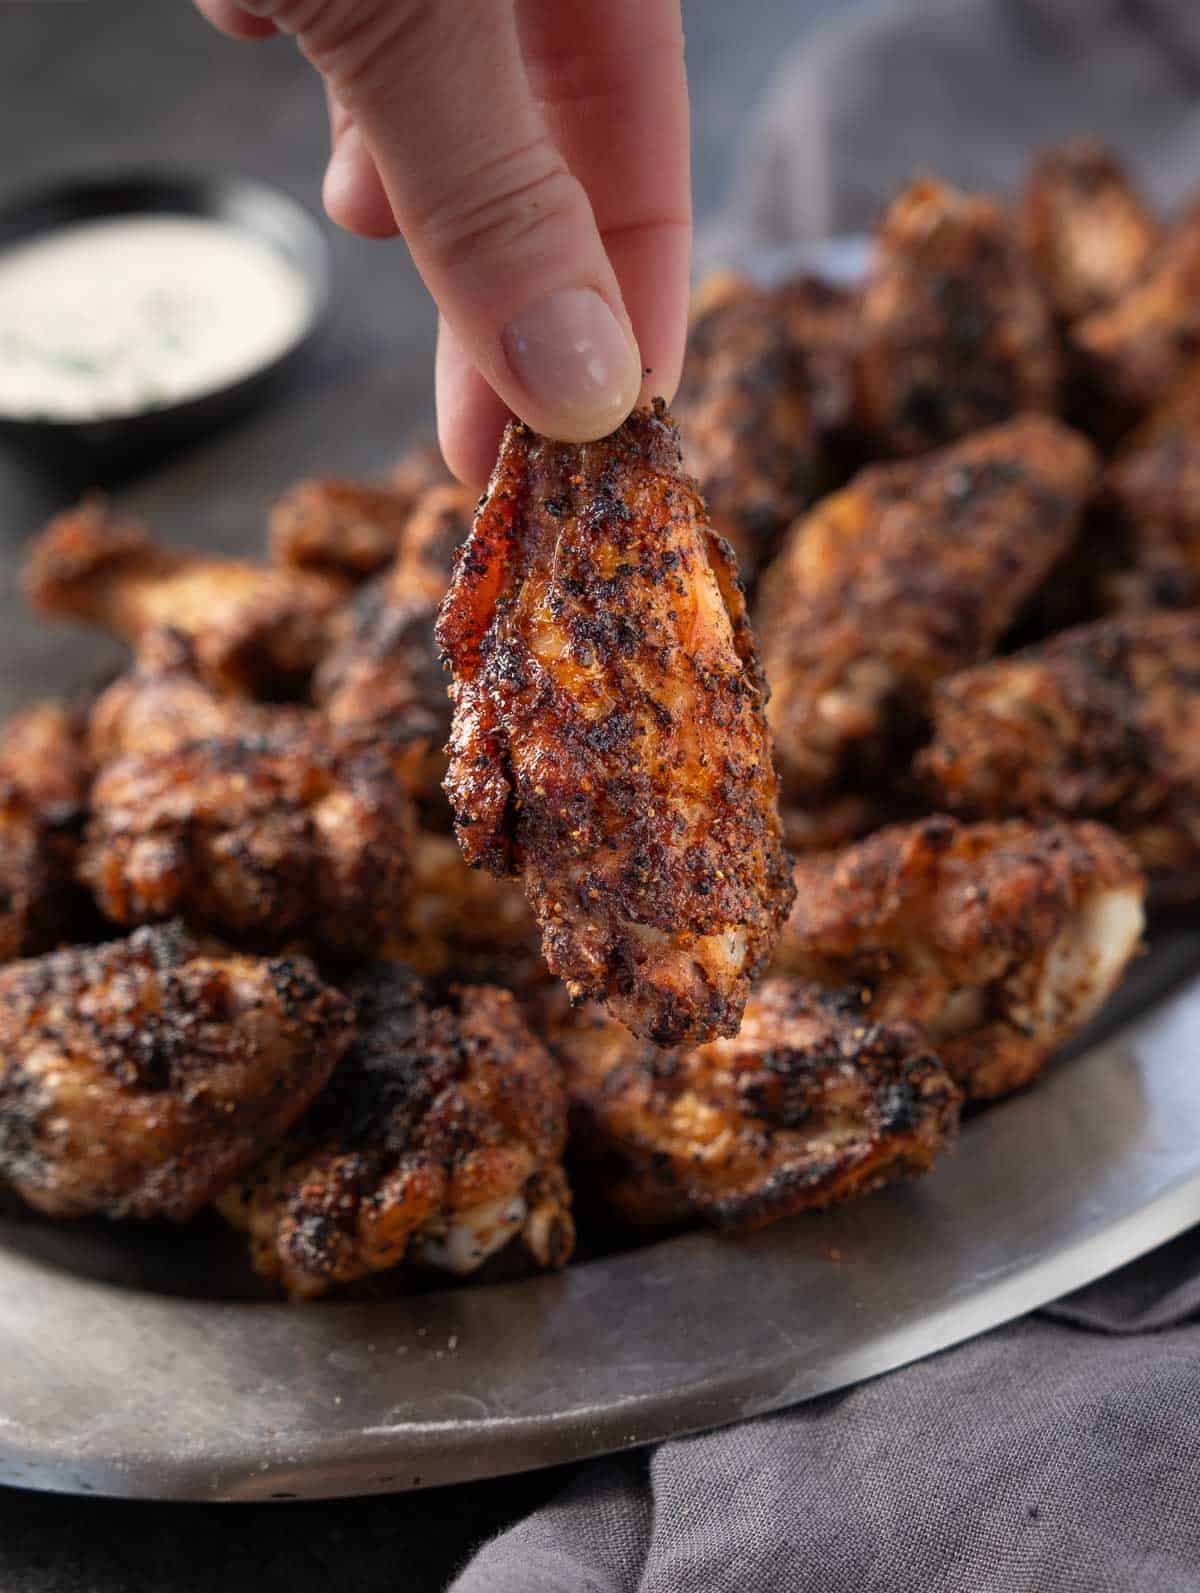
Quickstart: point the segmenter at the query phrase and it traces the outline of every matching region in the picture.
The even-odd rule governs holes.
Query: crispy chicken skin
[[[267,960],[239,956],[218,945],[196,941],[177,924],[139,930],[127,939],[92,947],[74,947],[0,969],[0,1174],[29,1203],[48,1215],[187,1219],[275,1143],[321,1089],[352,1036],[351,1006],[302,958]]]
[[[271,698],[299,693],[327,645],[331,618],[345,595],[345,583],[317,573],[206,556],[156,543],[140,525],[116,516],[102,499],[94,498],[52,520],[31,549],[24,577],[26,594],[41,613],[77,618],[102,626],[135,647],[151,632],[169,626],[191,638],[203,677],[217,688],[237,694]]]
[[[1129,437],[1108,469],[1105,486],[1124,534],[1130,567],[1112,572],[1105,583],[1113,605],[1121,608],[1190,607],[1200,603],[1200,362],[1193,362],[1163,401]]]
[[[414,502],[409,495],[397,489],[339,478],[317,478],[299,481],[272,504],[267,521],[272,560],[283,565],[328,573],[358,582],[379,571],[394,558]]]
[[[1086,441],[1049,417],[1026,415],[919,460],[870,467],[799,522],[763,581],[758,615],[765,670],[773,692],[767,714],[774,732],[787,800],[808,807],[812,796],[858,774],[885,779],[939,677],[986,657],[1073,541],[1079,513],[1096,480],[1097,458]]]
[[[591,1007],[570,1014],[550,1037],[564,1064],[582,1166],[591,1165],[602,1195],[627,1220],[640,1225],[674,1224],[697,1218],[731,1230],[757,1228],[799,1211],[862,1195],[892,1178],[926,1171],[957,1128],[959,1094],[916,1028],[866,1018],[853,992],[831,992],[799,980],[773,977],[755,988],[738,1035],[684,1051],[660,1051]]]
[[[743,279],[727,279],[718,291],[700,286],[707,303],[693,323],[676,410],[687,466],[699,479],[713,528],[731,542],[747,579],[771,556],[783,531],[824,485],[823,440],[845,422],[853,400],[852,298],[841,290],[805,278],[774,291],[758,290]]]
[[[796,864],[797,901],[776,956],[776,969],[822,983],[860,990],[870,1015],[884,1021],[908,1020],[921,1028],[968,1099],[994,1098],[1028,1083],[1054,1051],[1093,1015],[1115,986],[1139,943],[1143,922],[1144,880],[1131,854],[1117,838],[1098,825],[1024,822],[967,825],[939,816],[885,829],[852,847],[802,858]]]
[[[1107,430],[1116,432],[1162,398],[1191,358],[1200,353],[1200,205],[1195,205],[1175,224],[1142,278],[1114,304],[1083,319],[1072,328],[1071,341],[1084,380],[1099,392],[1109,414]]]
[[[710,532],[695,487],[681,472],[677,434],[662,404],[635,413],[614,436],[581,447],[551,443],[513,422],[439,619],[439,640],[453,671],[455,706],[447,790],[466,861],[522,880],[542,930],[545,960],[575,998],[599,998],[634,1031],[671,1044],[736,1032],[752,978],[767,960],[790,903],[790,870],[780,836],[775,774],[763,714],[763,685],[728,544]]]
[[[194,742],[227,736],[263,736],[306,721],[312,712],[295,705],[264,704],[219,693],[203,679],[193,641],[182,632],[168,629],[151,632],[138,648],[132,668],[105,688],[91,707],[87,723],[87,747],[97,768],[128,754],[168,754]]]
[[[104,912],[117,923],[129,925],[179,916],[240,944],[267,951],[300,941],[333,958],[350,958],[372,953],[403,919],[416,823],[404,783],[385,747],[338,745],[316,731],[281,731],[268,737],[227,737],[192,743],[172,751],[129,755],[106,766],[96,780],[80,868]]]
[[[81,716],[66,704],[46,699],[12,716],[0,731],[0,962],[41,953],[66,940],[86,937],[93,929],[94,914],[74,875],[79,836],[85,812],[91,770],[83,747]]]
[[[886,455],[915,455],[1027,410],[1052,412],[1057,406],[1061,367],[1049,307],[1000,205],[988,197],[964,194],[928,178],[903,191],[887,212],[878,235],[874,262],[863,292],[859,328],[859,403],[863,425],[878,451]]]
[[[1019,233],[1043,288],[1060,320],[1069,323],[1110,307],[1142,278],[1159,243],[1162,229],[1148,204],[1112,150],[1095,139],[1081,138],[1042,152],[1033,163],[1023,191],[1018,216]]]
[[[549,1054],[524,1025],[512,996],[495,988],[467,986],[436,1002],[403,964],[382,964],[363,971],[346,987],[359,1016],[356,1041],[322,1094],[276,1153],[220,1198],[219,1210],[248,1235],[255,1269],[301,1299],[411,1260],[466,1276],[515,1238],[538,1266],[565,1265],[573,1245],[570,1197],[561,1165],[566,1136],[566,1103],[560,1072]]]
[[[938,805],[981,818],[1014,815],[1098,819],[1126,839],[1151,880],[1152,895],[1161,900],[1194,900],[1200,892],[1200,610],[1179,613],[1159,612],[1110,619],[1077,628],[1037,646],[944,681],[933,698],[933,743],[919,756],[918,765]]]

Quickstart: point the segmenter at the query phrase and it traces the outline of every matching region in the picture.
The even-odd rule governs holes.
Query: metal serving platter
[[[452,1288],[386,1301],[285,1306],[259,1297],[234,1240],[214,1223],[188,1231],[45,1222],[22,1210],[0,1211],[0,1484],[143,1498],[254,1500],[365,1494],[460,1482],[592,1456],[773,1410],[874,1376],[977,1334],[1093,1280],[1200,1222],[1200,917],[1161,929],[1108,1011],[1036,1088],[966,1122],[958,1148],[927,1178],[820,1216],[797,1218],[740,1241],[698,1233],[579,1263],[558,1276]]]

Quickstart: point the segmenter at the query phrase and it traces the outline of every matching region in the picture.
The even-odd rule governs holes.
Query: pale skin
[[[325,81],[333,146],[322,189],[325,209],[338,225],[367,238],[403,237],[439,311],[436,387],[440,442],[452,471],[472,486],[487,480],[505,419],[513,412],[545,435],[566,441],[590,441],[615,429],[637,402],[675,393],[685,338],[691,237],[688,108],[679,0],[194,0],[201,12],[222,31],[244,41],[288,34]]]

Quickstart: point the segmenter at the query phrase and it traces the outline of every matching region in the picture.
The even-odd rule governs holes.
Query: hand
[[[583,442],[606,434],[623,420],[640,396],[672,396],[679,377],[686,323],[690,241],[688,112],[679,0],[195,0],[208,20],[245,40],[289,33],[326,81],[333,145],[324,185],[325,209],[338,224],[367,237],[403,235],[440,312],[436,383],[440,441],[451,469],[472,485],[487,479],[507,410],[552,437]]]

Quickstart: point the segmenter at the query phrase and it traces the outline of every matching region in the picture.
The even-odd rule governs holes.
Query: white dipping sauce
[[[133,216],[72,225],[0,252],[0,415],[73,421],[126,415],[200,395],[238,379],[283,352],[308,327],[314,308],[309,286],[299,270],[262,240],[216,221],[182,216]]]

